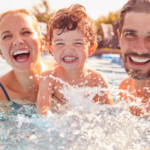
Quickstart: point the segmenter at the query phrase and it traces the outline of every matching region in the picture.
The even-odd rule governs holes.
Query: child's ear
[[[0,49],[0,56],[4,59],[5,59],[1,51]]]
[[[52,48],[48,45],[47,46],[47,47],[53,55],[53,53],[54,53]]]
[[[94,53],[97,48],[98,44],[96,43],[95,42],[93,46],[90,46],[89,52],[89,56],[90,56]]]

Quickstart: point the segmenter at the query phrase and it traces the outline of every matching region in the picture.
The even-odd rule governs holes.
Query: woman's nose
[[[12,44],[14,46],[18,46],[23,44],[23,41],[19,35],[17,36],[15,36]]]

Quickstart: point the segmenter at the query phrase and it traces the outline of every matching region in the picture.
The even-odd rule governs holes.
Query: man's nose
[[[143,38],[139,38],[136,43],[135,46],[134,51],[139,54],[147,53],[149,48],[148,47],[149,43],[148,45],[148,41],[147,41]]]

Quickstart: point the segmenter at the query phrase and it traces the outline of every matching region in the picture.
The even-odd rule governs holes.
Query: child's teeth
[[[72,61],[76,59],[75,57],[64,57],[64,60],[67,61]]]
[[[18,51],[14,52],[13,56],[14,55],[16,55],[25,53],[29,53],[29,51],[25,50],[21,50],[23,51]]]

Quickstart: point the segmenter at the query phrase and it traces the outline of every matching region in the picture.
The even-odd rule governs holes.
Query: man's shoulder
[[[126,78],[122,81],[121,82],[119,86],[119,89],[127,89],[127,87],[132,85],[133,83],[132,84],[133,79],[128,77],[129,78]]]

